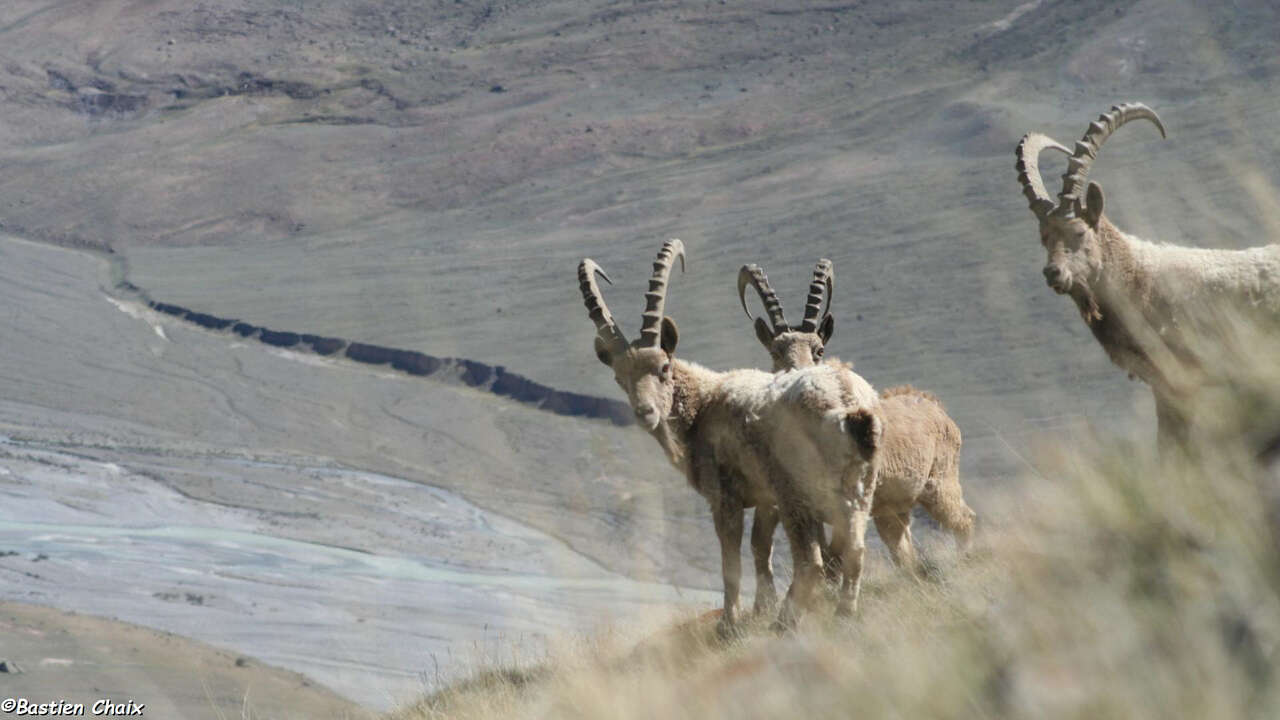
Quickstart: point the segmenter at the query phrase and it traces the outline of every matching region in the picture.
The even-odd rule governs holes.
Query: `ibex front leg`
[[[744,528],[744,509],[740,500],[733,496],[723,494],[713,506],[713,519],[721,550],[724,591],[724,607],[718,628],[721,635],[729,634],[736,628],[740,614],[741,546]]]
[[[741,548],[745,510],[742,497],[735,483],[735,477],[716,462],[713,453],[705,451],[696,453],[693,465],[696,475],[694,484],[709,502],[721,551],[724,604],[718,630],[722,635],[729,634],[737,625],[740,614]]]

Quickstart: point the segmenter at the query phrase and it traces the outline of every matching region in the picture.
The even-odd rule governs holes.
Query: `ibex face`
[[[1104,223],[1103,214],[1104,201],[1101,187],[1096,182],[1086,182],[1088,172],[1105,140],[1117,129],[1132,119],[1150,120],[1165,135],[1164,127],[1155,112],[1141,103],[1116,105],[1092,124],[1072,151],[1041,133],[1031,133],[1024,136],[1016,150],[1018,177],[1033,213],[1039,221],[1041,241],[1049,256],[1043,272],[1049,286],[1060,294],[1085,295],[1092,291],[1091,285],[1102,270],[1101,244],[1097,236]],[[1045,149],[1052,149],[1069,155],[1067,172],[1063,176],[1063,188],[1056,201],[1050,198],[1038,168],[1038,155]]]
[[[662,419],[670,415],[674,403],[671,362],[678,337],[678,331],[672,318],[664,317],[662,322],[660,348],[628,347],[620,353],[615,353],[598,336],[596,340],[596,352],[599,359],[613,370],[615,381],[625,393],[640,425],[650,431],[655,430]]]
[[[683,270],[684,250],[681,240],[673,239],[666,242],[657,256],[646,297],[646,308],[642,315],[641,337],[633,343],[628,343],[612,317],[600,293],[596,280],[597,275],[610,282],[607,276],[592,259],[581,260],[578,271],[580,286],[589,315],[596,325],[595,351],[599,360],[613,369],[615,380],[626,394],[640,424],[648,431],[655,431],[662,420],[670,415],[674,404],[674,388],[671,364],[679,333],[673,320],[663,315],[668,277],[675,258],[679,257]]]
[[[812,332],[788,331],[773,336],[764,320],[758,318],[755,326],[758,339],[770,353],[775,373],[784,370],[811,367],[821,362],[826,341],[830,336],[833,325],[832,319],[829,314],[820,330],[826,329],[825,335]]]
[[[825,346],[834,332],[834,318],[830,313],[821,311],[824,292],[828,309],[833,291],[833,266],[829,260],[821,259],[816,266],[806,302],[804,319],[801,324],[793,328],[787,325],[779,300],[760,267],[754,264],[743,266],[739,272],[738,289],[744,311],[751,317],[745,301],[745,289],[748,284],[755,286],[771,321],[767,323],[764,318],[756,318],[754,326],[758,340],[770,352],[774,372],[814,366],[822,361]]]
[[[1041,242],[1047,252],[1047,261],[1043,273],[1049,287],[1059,294],[1066,294],[1076,290],[1088,290],[1091,282],[1101,269],[1100,243],[1095,235],[1100,214],[1093,224],[1078,217],[1065,218],[1050,216],[1040,222]],[[1101,206],[1101,190],[1096,183],[1090,183],[1090,196],[1096,190],[1098,194],[1098,206]]]

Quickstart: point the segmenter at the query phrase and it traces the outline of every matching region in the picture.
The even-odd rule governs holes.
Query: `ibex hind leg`
[[[976,521],[976,514],[965,502],[957,471],[952,471],[937,481],[935,491],[920,499],[920,503],[932,518],[955,537],[959,549],[963,552],[968,550],[971,545]]]
[[[775,532],[780,519],[777,507],[770,503],[760,503],[755,509],[751,535],[751,542],[755,567],[756,590],[753,608],[753,612],[757,614],[770,612],[776,607],[778,602],[772,567],[773,545]]]
[[[834,539],[829,543],[826,539],[824,531],[821,537],[821,554],[823,566],[823,577],[830,588],[838,588],[842,578],[842,561],[844,550]]]
[[[860,457],[860,461],[845,468],[840,482],[844,505],[839,516],[832,518],[835,530],[832,546],[844,548],[842,559],[843,582],[836,610],[838,616],[850,616],[856,611],[865,551],[865,535],[869,524],[873,498],[879,481],[878,471],[868,464],[880,447],[883,435],[883,424],[878,416],[866,410],[858,410],[848,414],[843,421],[844,429]]]
[[[920,573],[919,562],[914,549],[910,528],[910,511],[899,513],[891,513],[875,516],[875,522],[877,530],[882,540],[889,549],[892,559],[896,566],[905,570],[912,575],[917,577]]]
[[[803,612],[812,607],[814,591],[821,578],[821,549],[822,523],[820,519],[808,513],[783,510],[783,522],[791,547],[794,566],[792,583],[783,602],[777,619],[773,626],[776,631],[795,629]]]
[[[845,548],[842,560],[843,580],[836,610],[837,616],[846,617],[852,616],[856,611],[860,591],[861,575],[865,554],[865,536],[870,520],[870,496],[874,490],[869,490],[864,497],[854,499],[844,520],[836,526],[836,538],[832,545],[841,545]]]

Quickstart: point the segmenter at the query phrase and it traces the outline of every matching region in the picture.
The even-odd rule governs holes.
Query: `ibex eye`
[[[814,355],[817,357],[822,357],[824,353],[824,349],[821,347],[819,347],[814,350]]]
[[[670,374],[671,367],[669,363],[665,363],[661,369],[661,373],[664,377]]]

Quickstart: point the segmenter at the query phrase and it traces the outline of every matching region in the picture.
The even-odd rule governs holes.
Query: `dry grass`
[[[934,569],[924,582],[874,570],[855,622],[837,622],[826,612],[811,613],[795,634],[775,636],[761,617],[733,642],[718,641],[711,617],[694,618],[636,643],[614,629],[554,651],[537,666],[485,670],[392,716],[398,720],[434,718],[747,718],[864,715],[870,717],[1148,717],[1243,718],[1280,716],[1275,666],[1280,630],[1280,566],[1277,562],[1280,464],[1268,470],[1255,460],[1260,430],[1280,428],[1268,388],[1280,387],[1280,371],[1269,358],[1280,357],[1254,339],[1243,346],[1267,351],[1218,358],[1232,373],[1207,379],[1197,412],[1211,432],[1193,447],[1161,457],[1151,447],[1105,438],[1047,438],[1038,464],[1051,470],[998,497],[983,498],[984,519],[975,551],[961,559],[933,547]],[[1224,343],[1203,351],[1223,353]]]
[[[887,574],[866,590],[858,620],[847,625],[813,614],[795,635],[775,637],[758,620],[739,641],[720,643],[709,620],[696,618],[632,648],[610,633],[558,651],[533,669],[488,671],[430,696],[395,718],[748,718],[844,715],[854,708],[870,717],[1275,717],[1280,708],[1274,675],[1276,641],[1280,634],[1280,582],[1263,478],[1252,463],[1221,456],[1195,464],[1165,463],[1135,447],[1112,447],[1061,461],[1061,474],[1017,500],[1022,506],[1017,523],[989,534],[974,556],[945,565],[925,583]]]

